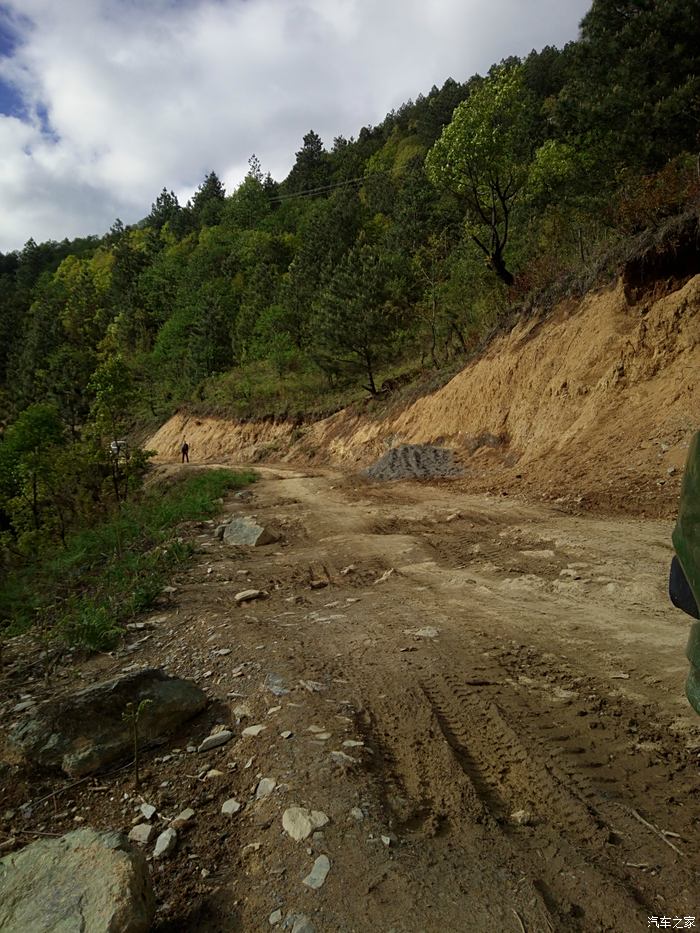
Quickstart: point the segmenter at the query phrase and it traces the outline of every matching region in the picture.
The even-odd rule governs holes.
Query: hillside
[[[697,428],[700,405],[700,275],[668,294],[634,301],[627,298],[622,283],[590,294],[582,302],[564,301],[550,315],[536,314],[517,323],[511,331],[494,339],[484,352],[440,390],[403,406],[395,402],[383,416],[357,406],[303,427],[287,422],[238,422],[177,413],[145,443],[162,460],[171,459],[185,435],[198,462],[276,460],[286,462],[339,465],[353,471],[366,467],[389,447],[401,444],[440,444],[457,450],[467,472],[460,484],[464,488],[518,491],[566,501],[575,506],[669,515],[675,506],[679,477],[689,439]]]

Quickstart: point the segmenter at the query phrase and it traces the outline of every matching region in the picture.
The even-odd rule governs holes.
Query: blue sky
[[[252,152],[277,179],[286,176],[304,134],[313,127],[329,146],[336,135],[355,136],[362,126],[380,122],[388,111],[450,76],[461,81],[504,57],[575,39],[590,0],[353,0],[37,0],[0,0],[0,252],[20,248],[30,236],[38,241],[106,232],[118,215],[126,224],[144,217],[164,185],[185,201],[207,173],[214,168],[230,190],[243,179]]]

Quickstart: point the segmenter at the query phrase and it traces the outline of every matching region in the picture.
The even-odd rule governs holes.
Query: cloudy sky
[[[576,38],[578,25],[591,0],[47,0],[0,0],[0,252],[20,248],[31,235],[37,241],[106,232],[117,216],[127,224],[145,216],[162,187],[174,190],[183,204],[208,172],[215,169],[230,190],[244,178],[250,154],[257,153],[265,170],[280,180],[288,173],[304,134],[313,127],[330,146],[335,135],[355,136],[363,125],[380,123],[387,111],[450,77],[461,81],[504,57]]]

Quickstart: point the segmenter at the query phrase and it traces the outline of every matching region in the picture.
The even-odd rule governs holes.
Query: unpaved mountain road
[[[185,532],[197,545],[194,563],[174,581],[175,589],[115,653],[65,661],[43,689],[35,676],[30,689],[38,700],[146,664],[192,679],[209,692],[211,705],[163,747],[144,751],[142,786],[135,790],[128,770],[74,786],[53,776],[21,771],[0,792],[15,813],[27,800],[39,802],[0,827],[27,843],[35,833],[62,834],[80,823],[127,832],[139,820],[142,801],[154,805],[156,832],[186,807],[195,811],[170,858],[150,862],[159,906],[154,933],[232,933],[282,929],[320,933],[549,933],[648,930],[648,917],[670,917],[671,929],[700,914],[700,722],[684,699],[686,619],[666,602],[670,523],[573,515],[511,499],[461,494],[449,483],[373,483],[339,472],[255,466],[260,478],[247,493],[227,497],[222,516],[253,515],[280,533],[278,543],[252,549],[230,547],[215,538],[216,521],[196,523]],[[301,842],[283,832],[282,814],[293,805],[324,812],[330,822]],[[232,741],[203,754],[194,750],[217,724],[232,729]],[[27,637],[8,646],[10,669],[35,663]],[[318,890],[303,884],[320,855],[329,858],[330,871]],[[154,478],[206,467],[159,464]],[[237,605],[233,595],[250,587],[269,596]],[[222,804],[233,797],[242,804],[235,815],[222,814]]]
[[[258,774],[276,777],[279,794],[251,805],[236,843],[261,845],[240,855],[231,889],[218,861],[219,891],[201,899],[193,930],[263,930],[274,907],[306,913],[319,931],[628,931],[648,929],[648,916],[699,916],[699,723],[683,697],[687,622],[666,603],[670,527],[667,523],[572,516],[502,498],[455,495],[449,484],[373,484],[328,471],[308,473],[257,467],[261,476],[248,503],[229,499],[226,514],[252,514],[282,531],[282,543],[243,554],[204,535],[197,565],[178,588],[177,615],[187,621],[159,651],[179,674],[214,666],[211,687],[223,699],[232,691],[251,707],[251,720],[270,726],[248,745]],[[293,803],[325,811],[332,820],[309,849],[280,835],[280,813]],[[318,853],[328,854],[332,868],[322,889],[309,892],[300,882]],[[232,588],[265,588],[271,598],[233,609]],[[215,663],[200,655],[203,643],[234,649]],[[267,691],[271,677],[291,690],[277,699]],[[358,805],[366,816],[360,823],[347,815]],[[328,578],[324,589],[310,589],[310,579]],[[356,761],[346,763],[329,752],[341,749]]]

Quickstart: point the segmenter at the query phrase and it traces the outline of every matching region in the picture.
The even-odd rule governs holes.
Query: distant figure
[[[189,444],[184,439],[181,447],[182,463],[189,462]]]

